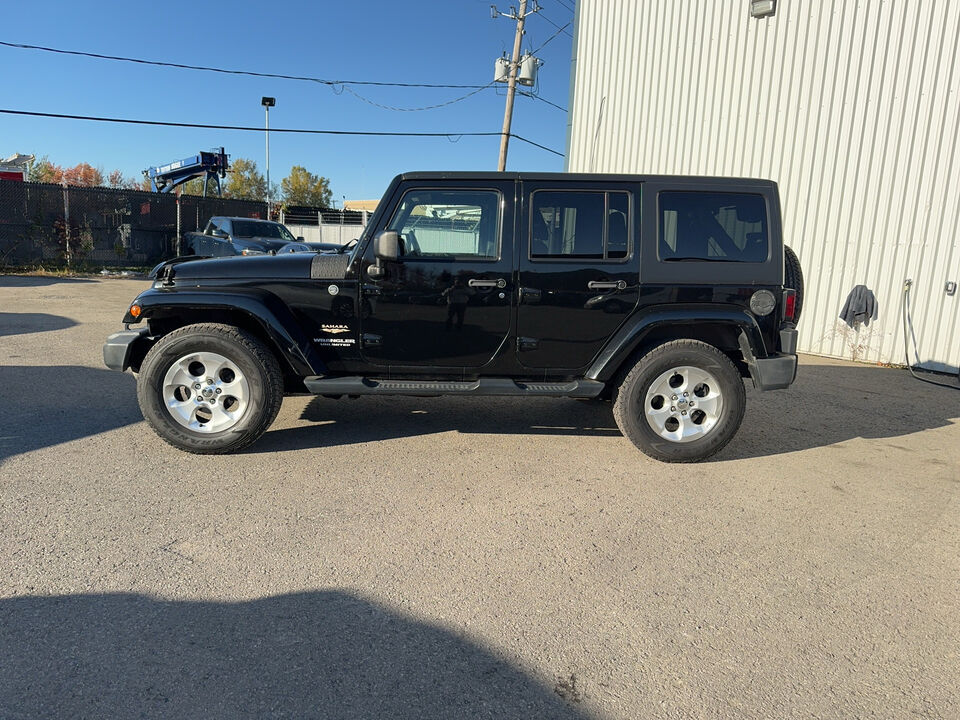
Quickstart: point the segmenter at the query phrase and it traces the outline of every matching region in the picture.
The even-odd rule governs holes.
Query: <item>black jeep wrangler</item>
[[[286,394],[310,393],[334,397],[368,394],[548,396],[610,400],[619,428],[644,453],[663,461],[696,461],[714,454],[730,441],[743,419],[746,376],[761,390],[787,388],[796,377],[796,325],[803,290],[799,263],[782,242],[779,199],[775,182],[747,179],[607,175],[435,172],[402,174],[393,181],[360,239],[346,253],[304,253],[209,260],[174,259],[157,267],[153,287],[136,297],[123,319],[128,329],[110,336],[103,350],[108,368],[138,372],[138,400],[146,419],[162,438],[183,451],[224,454],[252,443],[270,426]]]

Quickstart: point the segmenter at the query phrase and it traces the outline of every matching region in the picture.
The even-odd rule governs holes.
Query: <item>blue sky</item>
[[[466,84],[485,84],[492,80],[495,57],[512,49],[514,22],[490,17],[490,0],[262,2],[34,2],[5,4],[0,40],[153,60],[336,79]],[[287,80],[252,78],[59,55],[0,46],[0,75],[4,80],[2,108],[47,112],[263,127],[262,95],[276,96],[278,105],[270,111],[270,126],[383,131],[500,131],[503,117],[504,91],[489,89],[442,109],[403,113],[375,107],[335,87]],[[143,169],[222,145],[232,157],[248,157],[264,169],[264,133],[132,126],[0,115],[0,158],[18,152],[46,155],[62,166],[83,162],[139,178]],[[335,199],[377,198],[398,171],[495,169],[500,138],[425,139],[318,136],[272,134],[271,139],[271,180],[277,182],[296,163],[330,178]],[[517,96],[512,131],[561,152],[565,151],[566,114],[536,99]],[[540,51],[539,95],[567,108],[572,38],[562,32]],[[351,89],[381,104],[414,107],[445,102],[469,90],[355,86]],[[540,0],[544,17],[529,16],[524,48],[534,49],[556,32],[555,26],[573,22],[573,0]],[[507,169],[562,171],[563,159],[513,139]]]

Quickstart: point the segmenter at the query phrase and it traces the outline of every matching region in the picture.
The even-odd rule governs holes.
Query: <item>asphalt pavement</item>
[[[924,385],[904,371],[803,356],[798,381],[791,390],[761,394],[748,388],[748,408],[740,433],[719,456],[703,464],[680,466],[652,462],[620,435],[607,404],[547,399],[287,398],[272,430],[243,454],[207,458],[178,452],[157,439],[138,413],[134,377],[103,368],[100,346],[144,281],[0,276],[0,718],[164,717],[470,718],[960,718],[960,392]]]

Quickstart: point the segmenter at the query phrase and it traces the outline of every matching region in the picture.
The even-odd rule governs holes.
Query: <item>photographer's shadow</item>
[[[167,601],[134,594],[101,594],[9,598],[0,600],[0,641],[5,658],[0,664],[0,717],[291,718],[363,719],[374,718],[551,718],[576,720],[587,716],[563,702],[550,686],[532,677],[501,656],[457,632],[402,615],[374,602],[344,592],[324,591],[280,595],[245,602]]]

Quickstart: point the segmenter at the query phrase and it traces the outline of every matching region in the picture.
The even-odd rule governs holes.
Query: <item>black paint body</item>
[[[755,360],[780,353],[784,273],[779,201],[775,183],[769,181],[710,178],[501,173],[411,173],[395,178],[353,251],[333,258],[308,253],[181,262],[160,267],[155,285],[136,299],[150,328],[143,345],[174,328],[194,322],[223,320],[246,326],[269,340],[285,360],[289,390],[301,389],[296,380],[317,375],[464,380],[481,377],[557,381],[584,378],[609,382],[627,359],[652,342],[679,337],[705,339],[730,354],[746,376],[749,364],[739,338],[744,337]],[[436,188],[496,190],[502,199],[497,257],[442,258],[408,257],[385,263],[382,278],[369,270],[375,263],[372,238],[387,227],[405,191]],[[769,254],[764,262],[667,262],[657,258],[657,193],[667,190],[742,192],[762,195],[767,206]],[[611,261],[536,258],[531,251],[530,199],[533,192],[574,189],[626,193],[630,204],[626,257]],[[750,297],[761,288],[773,292],[778,304],[773,313],[758,317],[749,310]],[[500,286],[475,287],[461,304],[445,300],[451,288],[463,288],[476,281],[500,281]],[[125,323],[139,322],[128,313]]]

